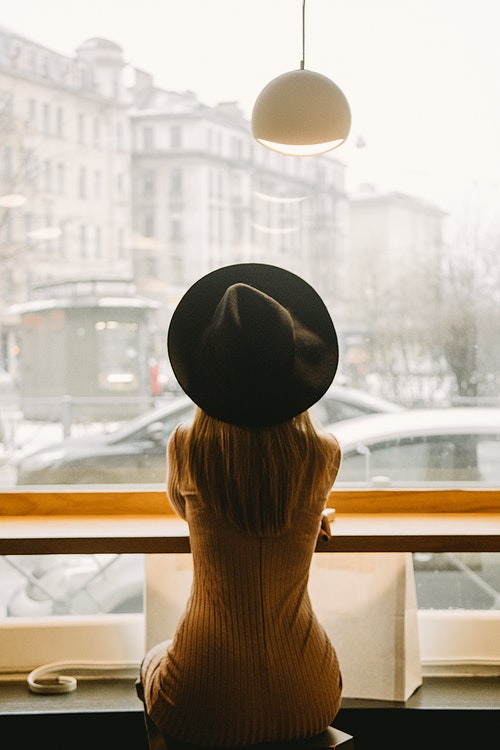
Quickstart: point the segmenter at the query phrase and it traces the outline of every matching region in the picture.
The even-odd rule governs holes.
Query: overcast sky
[[[500,46],[497,39],[500,19],[500,0],[306,0],[305,67],[328,75],[342,88],[352,106],[353,126],[348,142],[334,153],[350,165],[352,175],[387,186],[444,196],[447,189],[469,189],[474,182],[493,190],[500,167]],[[104,36],[121,45],[128,63],[153,73],[157,85],[174,90],[192,89],[207,105],[226,100],[238,100],[249,117],[255,98],[266,83],[280,73],[299,67],[302,51],[302,0],[81,0],[16,0],[3,6],[0,23],[63,54],[73,55],[75,48],[89,37]],[[356,148],[359,136],[364,137],[365,149]]]

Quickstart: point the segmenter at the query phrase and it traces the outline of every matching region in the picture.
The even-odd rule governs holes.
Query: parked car
[[[55,615],[115,614],[141,612],[143,608],[144,566],[144,556],[129,554],[81,554],[77,555],[37,555],[0,558],[0,568],[2,575],[2,592],[6,592],[6,601],[0,602],[5,617],[41,617]]]
[[[84,484],[145,483],[156,484],[165,482],[166,466],[166,444],[171,433],[180,422],[188,422],[194,414],[194,404],[186,397],[181,397],[128,421],[116,430],[107,434],[70,438],[43,448],[21,458],[17,465],[17,484],[29,485],[44,484]]]
[[[375,414],[329,425],[329,430],[338,437],[344,456],[335,485],[383,487],[433,486],[454,483],[462,487],[470,483],[498,487],[500,483],[500,408],[458,408],[414,410],[388,414]],[[451,553],[414,553],[413,558],[419,607],[425,609],[489,609],[497,607],[500,594],[500,553]]]
[[[479,482],[498,485],[500,481],[500,408],[462,408],[421,409],[382,414],[374,414],[329,425],[327,429],[336,435],[342,448],[343,456],[337,482],[383,485],[447,482]]]
[[[337,482],[367,486],[446,482],[479,482],[498,485],[500,481],[500,408],[459,408],[396,411],[359,417],[332,424],[329,429],[337,435],[343,451],[343,459]],[[7,615],[14,616],[132,612],[143,611],[143,582],[142,555],[72,555],[66,556],[37,556],[26,560],[26,575],[13,591],[6,605]],[[500,554],[457,553],[414,555],[418,600],[421,608],[441,608],[490,609],[497,599],[500,591]],[[151,431],[160,433],[163,453],[166,432],[180,420],[188,418],[192,409],[190,402],[177,402],[166,409],[133,421],[115,434],[111,446],[119,444],[117,436],[136,449],[143,443],[136,436],[144,430],[147,438],[152,425],[158,425]],[[164,425],[161,430],[156,418],[166,410]],[[103,442],[93,460],[102,461]],[[125,459],[128,467],[133,458],[129,452]],[[50,473],[50,461],[44,469]]]
[[[105,435],[70,438],[43,448],[20,459],[17,465],[17,484],[27,485],[46,484],[81,484],[146,483],[155,484],[164,482],[166,470],[166,443],[172,431],[179,422],[190,421],[194,412],[194,406],[187,397],[180,397],[163,406],[159,406],[143,415],[126,423],[114,432]],[[341,386],[333,386],[313,409],[319,423],[348,418],[377,411],[400,411],[402,407],[384,400],[369,396],[363,392]]]

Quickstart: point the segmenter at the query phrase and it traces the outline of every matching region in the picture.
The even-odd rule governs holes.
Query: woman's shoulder
[[[168,439],[167,446],[167,453],[169,461],[175,460],[180,464],[183,454],[184,448],[186,447],[189,430],[189,425],[182,423],[174,428]]]
[[[170,435],[168,442],[175,445],[179,445],[185,442],[187,439],[190,427],[190,425],[184,423],[180,423],[175,427]]]
[[[320,433],[321,437],[325,444],[327,446],[331,449],[332,453],[336,454],[341,452],[341,448],[337,438],[333,433],[325,432]]]
[[[334,481],[339,470],[342,457],[342,453],[340,445],[335,435],[331,433],[322,433],[321,437],[327,450],[329,457],[328,463],[331,481]]]

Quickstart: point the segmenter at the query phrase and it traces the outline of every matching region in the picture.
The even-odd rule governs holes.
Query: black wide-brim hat
[[[242,263],[216,269],[195,282],[182,297],[171,319],[167,342],[169,356],[173,371],[181,387],[194,403],[212,417],[242,427],[270,426],[290,419],[307,410],[323,396],[333,379],[337,369],[339,356],[337,335],[330,315],[322,299],[310,284],[290,271],[271,265],[255,263]]]

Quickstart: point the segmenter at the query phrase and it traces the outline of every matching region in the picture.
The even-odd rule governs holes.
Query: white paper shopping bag
[[[193,564],[191,554],[152,554],[146,555],[145,572],[145,607],[146,629],[146,651],[158,643],[172,638],[180,618],[183,613],[190,593],[193,575]]]
[[[325,628],[338,654],[343,677],[344,697],[402,701],[407,699],[422,682],[418,634],[416,591],[411,553],[317,553],[313,558],[310,575],[309,590],[314,611]]]

